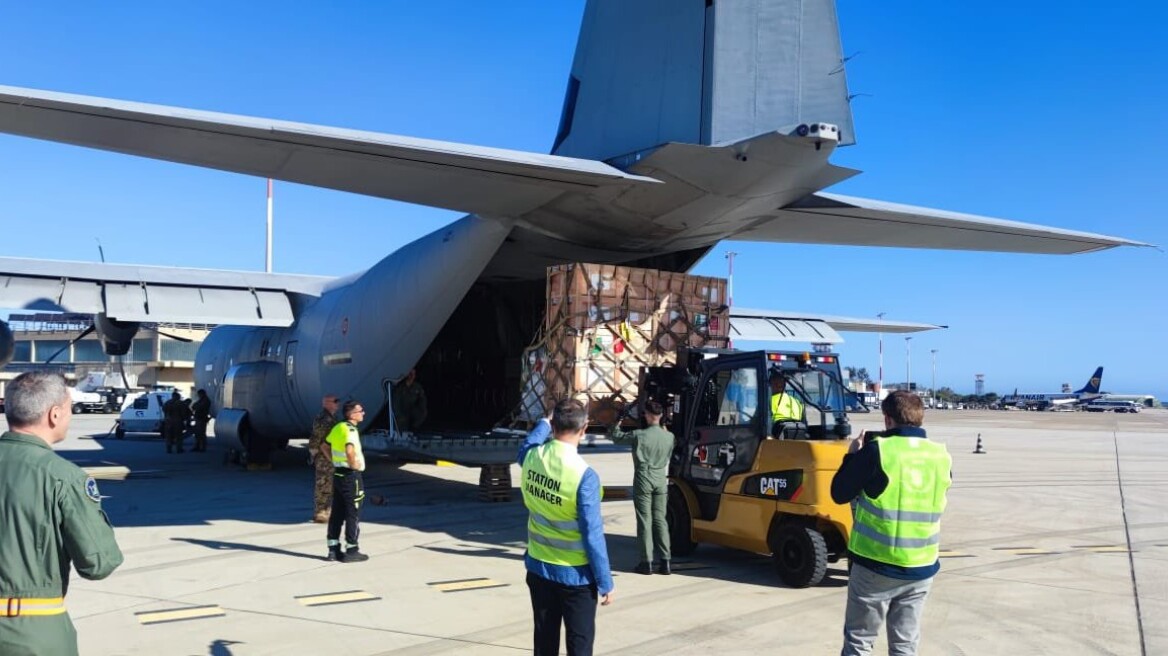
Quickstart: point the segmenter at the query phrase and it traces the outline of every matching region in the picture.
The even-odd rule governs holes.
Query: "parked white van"
[[[130,401],[122,412],[115,426],[115,436],[119,439],[123,439],[126,433],[162,433],[163,413],[163,404],[171,398],[171,392],[154,391],[142,394]]]

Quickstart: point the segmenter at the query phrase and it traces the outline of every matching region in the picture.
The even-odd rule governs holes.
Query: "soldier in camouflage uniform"
[[[23,374],[8,385],[5,410],[10,430],[0,435],[0,562],[0,654],[7,656],[32,655],[75,656],[78,652],[76,631],[65,608],[70,571],[75,569],[82,578],[99,581],[112,573],[124,560],[102,506],[96,481],[75,465],[55,454],[51,445],[66,439],[71,419],[71,399],[62,376],[39,372]]]
[[[332,502],[334,470],[330,451],[322,453],[322,445],[325,445],[325,439],[337,421],[335,416],[338,408],[338,398],[334,395],[326,395],[322,400],[322,410],[314,419],[312,432],[309,442],[309,456],[315,470],[314,497],[314,512],[313,521],[317,523],[327,523],[330,517]]]
[[[393,388],[393,409],[396,428],[399,432],[415,432],[426,419],[428,414],[426,395],[420,383],[416,382],[416,371],[412,368],[403,380]]]

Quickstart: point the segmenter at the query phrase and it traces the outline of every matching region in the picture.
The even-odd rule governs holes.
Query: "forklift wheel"
[[[802,588],[818,584],[826,574],[828,555],[824,536],[812,527],[796,524],[787,524],[778,528],[775,532],[772,544],[774,549],[773,557],[780,579],[789,586],[796,588]]]
[[[685,498],[675,486],[670,486],[667,501],[667,519],[670,541],[670,548],[673,555],[685,557],[693,553],[697,546],[692,537],[692,522]]]

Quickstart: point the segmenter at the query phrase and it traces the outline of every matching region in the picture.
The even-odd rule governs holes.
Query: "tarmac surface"
[[[325,526],[311,523],[312,474],[302,443],[278,455],[272,472],[248,472],[225,462],[226,446],[211,440],[209,453],[166,454],[158,436],[104,437],[113,416],[78,416],[59,452],[96,475],[127,562],[106,581],[90,582],[74,576],[67,601],[84,654],[226,655],[341,653],[349,655],[529,654],[533,626],[523,564],[525,513],[516,488],[510,503],[477,501],[478,469],[396,464],[373,458],[366,479],[369,493],[385,495],[388,504],[365,506],[361,546],[373,558],[357,565],[325,562]],[[926,606],[921,654],[1168,654],[1168,420],[1168,410],[1151,410],[1135,415],[930,410],[925,419],[931,438],[946,442],[954,458],[954,481],[943,525],[942,568]],[[617,588],[615,602],[598,610],[596,654],[838,654],[847,586],[843,561],[834,565],[822,586],[797,590],[782,586],[767,557],[703,545],[669,577],[633,575],[635,523],[631,499],[602,505]],[[604,443],[581,451],[609,488],[632,484],[629,450]],[[855,417],[857,431],[878,428],[879,414]],[[980,433],[986,454],[972,454]],[[887,652],[882,638],[874,653]]]

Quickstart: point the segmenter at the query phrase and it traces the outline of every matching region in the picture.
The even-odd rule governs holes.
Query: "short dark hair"
[[[921,426],[923,422],[924,410],[923,402],[917,394],[902,389],[891,393],[882,401],[881,406],[882,413],[891,419],[898,426]]]
[[[197,395],[201,397],[205,397],[207,394],[205,390],[206,389],[200,389],[197,391]]]
[[[644,404],[644,409],[645,413],[657,416],[663,415],[663,407],[660,402],[653,400],[647,400]]]
[[[361,406],[362,404],[355,400],[351,400],[345,402],[342,407],[342,416],[346,419],[348,419],[356,408]]]
[[[576,432],[584,428],[588,422],[587,412],[582,402],[572,399],[566,399],[558,402],[554,408],[551,424],[555,433]]]

